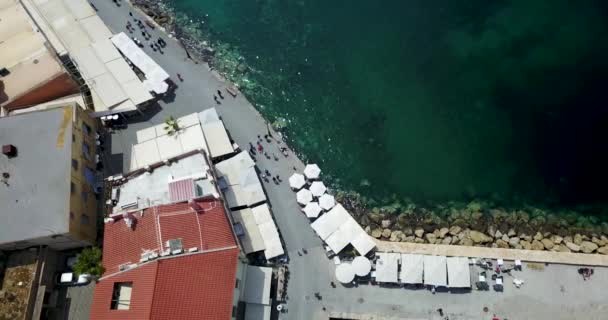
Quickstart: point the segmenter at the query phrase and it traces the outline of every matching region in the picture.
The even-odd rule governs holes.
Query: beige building
[[[79,93],[79,87],[66,70],[50,45],[44,36],[30,18],[22,5],[16,0],[0,0],[0,111],[4,115],[10,111],[48,101],[71,94]]]
[[[46,110],[36,110],[9,117],[0,118],[0,143],[3,147],[3,153],[0,157],[0,169],[2,180],[0,187],[0,219],[9,223],[0,224],[0,250],[18,249],[40,245],[46,245],[57,250],[79,247],[93,244],[96,240],[97,202],[95,195],[96,186],[96,121],[89,116],[90,111],[85,111],[75,103],[64,103],[58,106],[49,105]]]

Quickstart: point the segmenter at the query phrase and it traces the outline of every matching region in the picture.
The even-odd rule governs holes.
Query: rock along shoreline
[[[608,254],[608,223],[572,213],[553,213],[537,208],[524,208],[527,210],[506,209],[481,201],[473,201],[464,205],[460,204],[437,205],[428,209],[408,201],[404,204],[397,203],[379,208],[370,208],[360,195],[354,192],[338,192],[336,197],[373,238],[395,242],[403,242],[521,249],[534,250],[545,250],[559,252],[572,252]],[[215,55],[215,51],[207,42],[200,39],[178,25],[174,14],[160,2],[151,0],[127,0],[167,32],[176,38],[185,49],[189,58],[198,62],[205,62],[213,69]]]

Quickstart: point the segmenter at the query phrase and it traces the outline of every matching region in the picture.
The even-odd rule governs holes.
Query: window
[[[83,121],[82,124],[82,130],[85,134],[90,135],[91,135],[92,130],[90,126],[88,125]]]
[[[235,288],[239,288],[240,280],[238,279],[236,279]]]
[[[72,159],[72,167],[74,170],[78,170],[78,161],[76,159]]]
[[[85,157],[85,158],[90,160],[90,156],[91,154],[89,145],[85,142],[83,142],[82,145],[82,153]]]
[[[89,220],[89,216],[85,214],[81,214],[80,220],[80,224],[83,225],[89,225],[90,221]]]
[[[75,191],[76,189],[76,187],[74,183],[70,183],[70,190],[72,195]]]
[[[74,134],[72,134],[72,142],[75,142],[76,138]]]
[[[115,282],[113,288],[111,304],[111,309],[116,310],[129,310],[132,290],[132,282]]]

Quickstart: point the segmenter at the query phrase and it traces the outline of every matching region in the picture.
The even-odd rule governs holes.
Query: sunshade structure
[[[312,180],[318,179],[321,172],[320,168],[315,164],[309,164],[305,167],[304,171],[304,175],[305,175],[307,179]]]
[[[252,208],[246,208],[236,211],[232,211],[233,222],[241,227],[243,231],[242,235],[236,232],[244,252],[247,254],[264,250],[265,259],[270,259],[282,255],[284,252],[277,228],[272,218],[268,204],[262,204]]]
[[[295,190],[300,190],[306,183],[305,177],[301,174],[297,173],[294,173],[289,179],[289,183],[291,188]]]
[[[375,243],[371,238],[340,204],[339,204],[313,222],[311,226],[320,238],[324,240],[334,253],[338,253],[350,244],[362,255],[366,254],[375,247]]]
[[[333,196],[328,194],[323,194],[319,199],[319,203],[320,207],[324,210],[328,210],[332,209],[335,205],[336,204],[335,200]]]
[[[313,200],[313,197],[311,192],[307,189],[303,189],[299,191],[296,193],[297,202],[302,205],[306,205]]]
[[[401,254],[401,265],[400,282],[407,284],[423,284],[423,273],[424,269],[423,260],[423,255],[417,254]]]
[[[211,108],[203,111],[198,114],[199,119],[202,127],[209,150],[210,155],[212,159],[225,156],[234,152],[233,146],[224,125],[215,108]]]
[[[342,283],[349,283],[353,281],[355,276],[355,274],[351,264],[349,263],[342,263],[336,267],[335,273],[336,277],[337,280]]]
[[[322,181],[314,181],[311,185],[309,189],[314,197],[320,197],[325,193],[327,189]]]
[[[236,155],[215,165],[219,177],[218,184],[224,193],[225,198],[229,208],[236,208],[244,206],[252,207],[260,203],[264,202],[266,198],[260,181],[255,170],[254,163],[247,152],[244,151]]]
[[[314,202],[309,202],[304,208],[303,210],[307,217],[310,218],[317,218],[322,210],[319,205],[318,203],[313,201]]]
[[[398,283],[398,266],[400,257],[400,253],[383,252],[379,252],[375,254],[378,258],[376,262],[376,282],[393,283]]]
[[[439,256],[423,255],[424,273],[424,284],[428,285],[437,286],[447,286],[447,277],[446,256]]]
[[[448,279],[449,287],[454,288],[467,288],[471,287],[470,278],[470,269],[467,257],[447,257],[447,265]]]
[[[363,277],[363,276],[367,276],[370,273],[371,269],[371,263],[369,259],[363,256],[359,256],[355,257],[351,264],[355,275]]]

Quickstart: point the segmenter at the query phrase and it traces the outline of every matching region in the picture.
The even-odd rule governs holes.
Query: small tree
[[[78,275],[83,274],[89,274],[98,277],[102,275],[105,270],[102,264],[102,251],[98,247],[84,248],[81,253],[77,255],[77,260],[73,267],[74,272]]]
[[[178,122],[173,116],[170,116],[165,119],[165,125],[164,129],[170,137],[171,136],[175,134],[180,130]]]

